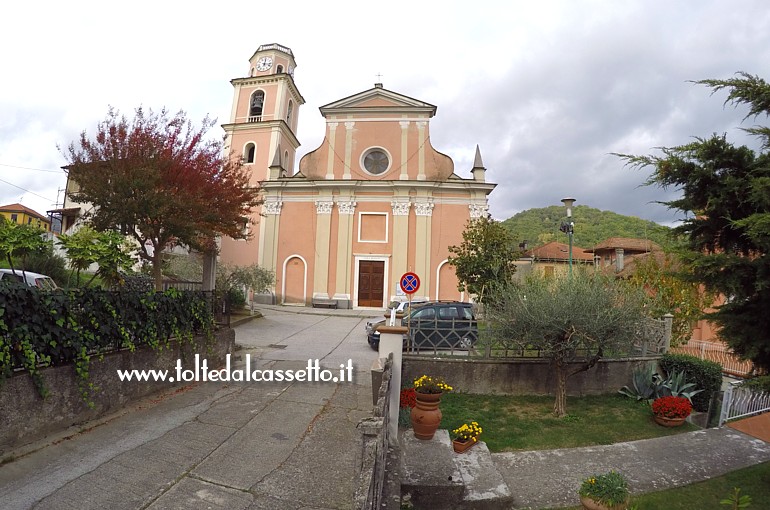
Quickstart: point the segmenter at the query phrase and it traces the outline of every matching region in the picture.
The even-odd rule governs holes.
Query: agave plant
[[[632,380],[633,389],[625,386],[619,390],[619,393],[637,400],[651,400],[657,397],[660,391],[662,380],[659,374],[656,373],[655,368],[651,365],[647,365],[634,370]]]
[[[691,397],[703,391],[702,389],[693,390],[696,383],[686,382],[686,371],[679,372],[673,371],[666,380],[663,381],[659,396],[675,396],[684,397],[691,401]]]

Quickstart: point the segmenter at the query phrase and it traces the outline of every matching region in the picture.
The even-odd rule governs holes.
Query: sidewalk
[[[493,462],[513,493],[514,508],[554,508],[579,505],[577,491],[583,478],[613,469],[627,476],[632,494],[653,492],[706,480],[748,466],[770,461],[770,444],[727,427],[703,430],[659,438],[600,446],[555,450],[501,453],[492,454]]]

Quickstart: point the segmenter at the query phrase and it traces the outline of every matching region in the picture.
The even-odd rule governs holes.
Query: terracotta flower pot
[[[618,505],[608,506],[589,497],[585,496],[580,496],[580,500],[582,505],[584,509],[591,510],[626,510],[628,506],[629,499],[622,503],[616,504]]]
[[[462,453],[466,451],[476,444],[478,441],[468,440],[464,440],[454,439],[452,443],[453,444],[453,448],[456,453]]]
[[[664,416],[658,415],[654,415],[655,422],[663,426],[668,427],[675,427],[680,426],[684,424],[687,418],[669,418]]]
[[[415,392],[416,402],[415,407],[412,408],[410,416],[415,438],[423,440],[428,440],[432,439],[441,422],[442,416],[439,406],[442,394],[430,394]]]

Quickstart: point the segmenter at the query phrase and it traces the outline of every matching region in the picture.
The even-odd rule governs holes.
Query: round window
[[[387,171],[390,165],[390,161],[386,152],[380,149],[370,149],[363,155],[363,166],[366,171],[374,175],[379,175]]]

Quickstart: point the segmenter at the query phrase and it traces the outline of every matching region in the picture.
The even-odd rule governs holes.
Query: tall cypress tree
[[[646,184],[681,190],[681,197],[664,204],[690,214],[675,230],[686,236],[688,251],[683,255],[691,270],[689,277],[705,285],[706,289],[725,295],[726,303],[706,317],[721,327],[720,336],[740,355],[753,361],[757,367],[770,368],[770,214],[770,127],[755,126],[743,129],[761,142],[758,151],[731,143],[724,134],[698,139],[689,144],[661,149],[662,154],[642,156],[621,155],[632,167],[641,168],[651,167],[653,172]],[[747,118],[766,120],[770,112],[770,85],[759,77],[741,72],[734,78],[726,80],[702,80],[695,83],[707,86],[715,92],[725,89],[730,93],[724,104],[749,107]]]

